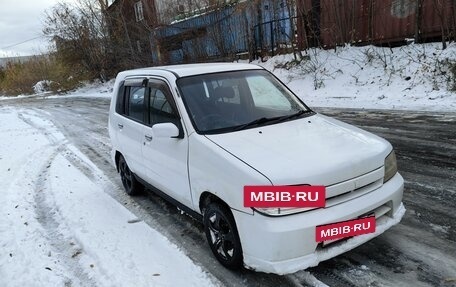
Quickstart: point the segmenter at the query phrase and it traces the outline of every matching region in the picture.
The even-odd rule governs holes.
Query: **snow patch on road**
[[[448,234],[448,232],[450,228],[450,226],[443,226],[431,223],[429,223],[430,227],[436,232],[442,233],[444,234]]]
[[[208,284],[207,276],[174,246],[163,236],[143,222],[129,223],[137,217],[108,195],[101,191],[99,187],[71,165],[63,156],[58,155],[51,167],[51,189],[54,195],[56,204],[67,224],[71,226],[76,238],[82,245],[81,253],[87,253],[92,260],[93,267],[100,270],[103,285],[115,285],[120,286],[127,282],[135,286],[198,286]]]
[[[143,222],[103,191],[102,180],[93,180],[87,173],[104,177],[101,171],[92,169],[95,165],[75,147],[67,142],[66,138],[49,120],[43,119],[35,111],[25,110],[0,109],[0,205],[0,275],[1,281],[9,286],[27,286],[33,282],[34,286],[121,286],[127,284],[133,286],[212,286],[216,281],[196,265],[162,235]],[[76,158],[81,164],[74,164]]]
[[[46,233],[40,224],[34,210],[36,194],[42,191],[35,189],[35,184],[39,177],[39,173],[44,163],[42,159],[48,158],[52,152],[47,148],[49,144],[45,136],[38,131],[19,119],[17,114],[10,111],[2,110],[0,117],[0,165],[1,169],[0,176],[0,247],[1,252],[0,259],[0,279],[9,286],[27,286],[33,282],[37,284],[41,283],[47,286],[62,286],[70,280],[64,275],[68,273],[64,266],[57,264],[51,244],[45,237]]]
[[[308,271],[300,271],[290,275],[291,280],[293,280],[296,286],[303,286],[303,284],[307,284],[304,286],[321,287],[330,287],[324,283],[320,281]]]

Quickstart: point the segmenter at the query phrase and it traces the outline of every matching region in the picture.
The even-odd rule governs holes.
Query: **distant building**
[[[297,12],[297,32],[300,48],[317,47],[330,48],[348,43],[355,45],[364,45],[371,44],[389,46],[405,45],[409,39],[413,39],[417,42],[432,41],[438,41],[456,39],[456,1],[416,0],[384,0],[380,1],[364,0],[296,0]]]
[[[245,2],[245,0],[240,1],[238,0],[155,0],[156,4],[159,21],[162,24],[169,24],[173,22],[197,15],[213,10],[218,7],[225,6],[229,4],[240,2]]]
[[[274,32],[269,32],[265,29],[255,33],[254,27],[259,23],[276,19],[288,18],[291,16],[285,0],[258,0],[252,1],[236,0],[124,0],[116,0],[109,6],[108,11],[111,21],[111,33],[116,39],[116,47],[123,47],[133,62],[140,62],[144,64],[169,64],[176,63],[229,60],[235,59],[239,55],[252,55],[254,49],[254,33],[264,34],[264,38],[270,40],[272,34],[277,34],[275,41],[285,41],[290,38],[293,33],[292,27],[286,23],[274,24]]]
[[[295,12],[295,6],[288,6],[288,1],[282,0],[256,0],[254,1],[208,1],[205,7],[180,14],[170,25],[156,28],[153,32],[154,45],[153,54],[154,61],[167,64],[215,61],[232,61],[239,58],[252,59],[256,56],[262,56],[264,50],[270,50],[274,53],[280,50],[289,50],[295,34],[295,28],[290,24]],[[272,50],[270,42],[275,44]]]
[[[147,64],[168,64],[211,61],[231,60],[248,55],[249,59],[302,50],[313,47],[332,48],[341,45],[374,45],[393,46],[404,45],[414,38],[415,42],[456,40],[456,1],[414,0],[386,0],[382,1],[362,0],[212,0],[115,0],[108,10],[112,20],[112,30],[114,35],[121,35],[118,43],[128,49],[130,57],[140,59],[147,59]]]
[[[151,31],[160,24],[159,19],[154,0],[116,0],[108,7],[107,11],[109,18],[109,26],[110,32],[114,41],[116,52],[121,58],[124,55],[129,55],[132,66],[151,63]]]

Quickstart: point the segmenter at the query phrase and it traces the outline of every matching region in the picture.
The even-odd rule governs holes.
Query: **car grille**
[[[361,176],[339,183],[331,185],[326,187],[326,208],[342,203],[363,195],[371,192],[379,188],[383,185],[384,168],[382,167]],[[293,214],[307,211],[316,209],[318,208],[280,208],[280,214],[282,215]]]

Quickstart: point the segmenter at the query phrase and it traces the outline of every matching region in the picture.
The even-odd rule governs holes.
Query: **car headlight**
[[[394,150],[385,158],[384,170],[385,169],[384,179],[384,183],[391,179],[397,172],[397,167],[396,156]]]

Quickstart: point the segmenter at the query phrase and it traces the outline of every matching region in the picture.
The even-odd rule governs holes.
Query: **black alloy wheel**
[[[123,156],[120,156],[118,166],[119,164],[119,171],[123,187],[128,195],[136,195],[142,191],[143,190],[143,186],[136,179],[134,175],[129,168]]]
[[[229,208],[217,203],[211,203],[205,208],[203,222],[207,240],[213,253],[222,265],[230,269],[239,269],[242,265],[243,261],[242,254],[242,249],[235,221]]]

